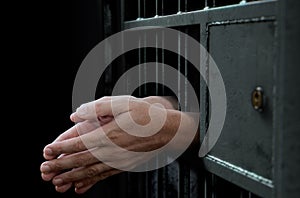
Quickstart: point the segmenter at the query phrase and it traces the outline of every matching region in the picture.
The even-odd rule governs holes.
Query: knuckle
[[[87,174],[86,172],[87,177],[90,177],[88,178],[95,176],[96,175],[98,171],[96,167],[89,167],[87,170]]]
[[[82,157],[78,157],[74,160],[73,165],[74,163],[74,167],[80,167],[84,165],[85,159]]]
[[[82,145],[82,141],[79,139],[78,139],[75,141],[74,148],[77,152],[78,151],[82,150],[83,146]]]
[[[118,140],[116,139],[120,138],[120,134],[121,136],[120,132],[113,130],[114,131],[110,131],[107,135],[108,138],[113,141],[114,140]]]

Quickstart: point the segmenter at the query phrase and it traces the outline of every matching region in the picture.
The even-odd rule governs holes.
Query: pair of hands
[[[43,151],[43,155],[46,161],[42,163],[40,168],[42,180],[51,181],[58,192],[64,192],[74,186],[75,192],[80,194],[85,192],[99,181],[126,170],[132,169],[153,157],[153,155],[130,155],[125,151],[144,152],[153,151],[163,146],[171,140],[177,131],[182,116],[180,112],[175,110],[176,106],[172,101],[162,97],[157,97],[137,98],[130,96],[116,96],[112,97],[104,97],[92,102],[81,105],[69,118],[76,124],[56,138],[53,142],[45,147]],[[187,121],[186,125],[195,124],[193,120],[186,117]],[[123,149],[118,149],[113,145],[117,145]]]

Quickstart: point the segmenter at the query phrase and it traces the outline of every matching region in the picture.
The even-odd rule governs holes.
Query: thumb
[[[114,117],[122,113],[129,111],[129,103],[130,98],[128,97],[116,96],[118,97],[112,97],[111,99],[107,100],[99,100],[95,102],[95,110],[98,118],[103,117]]]
[[[77,121],[81,120],[79,119],[86,120],[93,120],[97,119],[97,115],[96,110],[95,101],[93,101],[81,105],[81,106],[77,108],[75,113],[73,115],[72,113],[72,118]]]
[[[129,105],[131,98],[132,97],[127,97],[117,96],[119,97],[114,97],[102,99],[100,99],[87,103],[83,104],[76,110],[75,115],[70,116],[75,120],[81,121],[80,120],[80,119],[87,120],[93,120],[98,119],[101,117],[113,117],[125,112],[129,111]]]

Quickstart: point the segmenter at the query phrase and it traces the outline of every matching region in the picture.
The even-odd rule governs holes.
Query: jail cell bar
[[[280,148],[283,147],[281,137],[284,130],[278,120],[282,115],[281,109],[285,103],[282,95],[276,96],[274,90],[278,89],[278,93],[288,85],[279,80],[288,76],[294,69],[285,70],[278,64],[279,60],[275,58],[285,56],[278,49],[285,39],[281,34],[284,23],[282,11],[288,8],[294,10],[290,2],[271,0],[259,0],[253,1],[237,0],[124,0],[117,6],[120,18],[120,29],[127,29],[146,26],[160,26],[172,28],[189,35],[201,43],[213,57],[220,68],[228,95],[228,111],[230,115],[226,118],[223,133],[214,149],[205,158],[198,158],[198,150],[194,148],[185,152],[179,159],[164,167],[156,170],[140,173],[125,173],[119,177],[122,197],[143,197],[148,198],[183,197],[281,197],[285,193],[292,195],[300,190],[288,191],[286,185],[297,186],[290,181],[283,180],[279,164],[283,164]],[[209,108],[210,102],[208,89],[200,75],[187,60],[177,54],[159,48],[142,48],[125,53],[123,63],[125,71],[136,65],[142,65],[139,69],[139,84],[145,83],[147,74],[150,70],[155,71],[157,80],[163,81],[166,75],[164,67],[156,66],[151,68],[145,63],[150,62],[157,62],[170,65],[178,71],[178,98],[180,102],[182,111],[190,111],[188,94],[186,86],[180,86],[180,82],[189,80],[193,85],[200,103],[200,143],[204,136],[209,123]],[[249,95],[257,85],[263,85],[268,102],[263,113],[256,112],[251,105]],[[143,84],[132,94],[141,97],[152,95],[169,95],[173,93],[166,87],[158,84]],[[182,54],[189,55],[189,47],[186,41],[178,36],[178,50],[184,50]],[[163,44],[165,34],[156,35],[156,44]],[[145,44],[147,40],[147,34],[137,37],[139,44]],[[252,123],[256,123],[254,130],[250,130]],[[179,74],[183,74],[186,78],[182,79]],[[295,167],[292,163],[287,165]],[[127,87],[131,86],[129,81]]]

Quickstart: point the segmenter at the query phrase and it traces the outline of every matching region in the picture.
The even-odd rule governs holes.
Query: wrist
[[[160,134],[161,136],[159,137],[162,145],[166,145],[176,134],[178,135],[177,140],[175,144],[172,144],[171,148],[176,150],[185,147],[186,144],[194,144],[198,142],[199,140],[199,136],[198,125],[199,115],[196,113],[188,113],[182,112],[175,110],[167,110],[167,119],[162,129]]]

